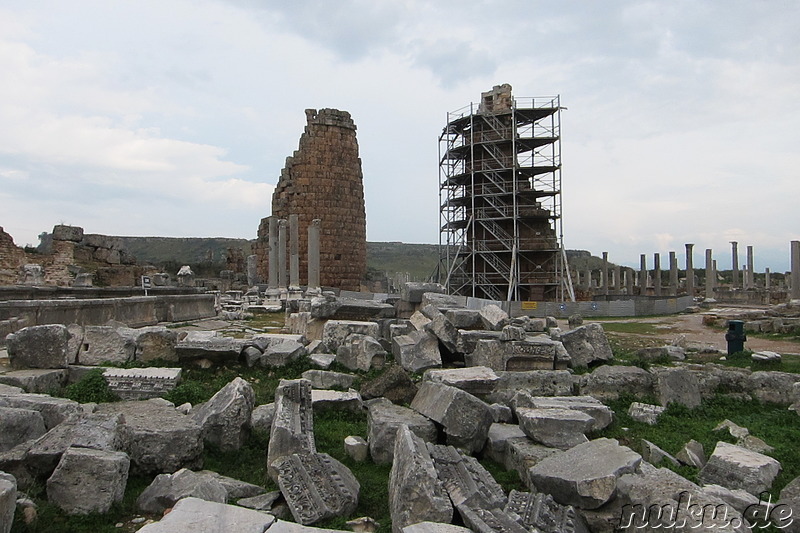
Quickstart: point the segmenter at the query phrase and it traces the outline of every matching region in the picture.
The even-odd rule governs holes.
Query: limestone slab
[[[614,496],[617,480],[622,474],[634,472],[642,460],[641,456],[613,439],[601,438],[578,445],[560,454],[546,458],[530,469],[530,477],[538,492],[550,493],[558,503],[589,509],[595,509],[606,503]]]
[[[237,506],[222,503],[205,501],[194,497],[189,497],[180,500],[169,514],[156,523],[149,524],[140,529],[138,533],[229,533],[234,531],[238,533],[264,533],[275,521],[275,516]]]

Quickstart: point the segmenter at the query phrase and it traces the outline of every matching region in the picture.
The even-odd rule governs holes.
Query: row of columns
[[[299,215],[290,215],[288,220],[275,217],[268,217],[268,289],[279,290],[300,291]],[[320,219],[314,219],[308,227],[308,282],[307,286],[309,290],[320,290]]]
[[[639,289],[639,294],[645,294],[652,280],[653,294],[662,297],[664,289],[662,281],[661,254],[655,253],[653,259],[653,274],[651,280],[647,265],[646,254],[640,254],[640,269],[638,273],[629,268],[625,268],[624,273],[625,293],[634,294],[634,283]],[[733,288],[756,289],[753,246],[746,246],[747,262],[742,273],[742,284],[740,280],[738,249],[738,243],[732,240],[732,264],[733,280]],[[609,282],[608,252],[603,252],[599,287],[601,294],[620,293],[623,278],[620,266],[615,266]],[[791,273],[786,280],[789,287],[791,299],[800,299],[800,241],[791,241]],[[716,287],[717,269],[712,249],[705,249],[705,295],[713,295]],[[669,284],[667,288],[668,296],[677,296],[679,281],[679,268],[676,252],[669,251]],[[695,295],[693,255],[693,243],[686,243],[686,274],[686,294]],[[771,289],[771,269],[765,268],[765,289]],[[584,273],[584,285],[591,286],[591,270]],[[581,274],[575,272],[576,285],[581,285]]]

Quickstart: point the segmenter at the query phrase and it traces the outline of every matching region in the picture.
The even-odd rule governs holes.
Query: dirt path
[[[630,320],[630,322],[649,323],[655,325],[658,333],[645,335],[626,333],[612,333],[617,336],[634,337],[663,340],[667,344],[672,342],[679,337],[683,337],[688,345],[705,346],[723,351],[727,351],[727,343],[725,339],[725,331],[706,326],[702,324],[703,314],[683,314],[681,315],[670,315],[662,317],[652,317]],[[768,350],[783,354],[800,354],[800,343],[782,339],[757,338],[751,334],[745,344],[745,348],[752,351]]]

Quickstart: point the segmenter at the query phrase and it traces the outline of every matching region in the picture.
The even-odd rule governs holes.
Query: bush
[[[120,399],[109,389],[108,384],[103,376],[104,369],[100,368],[89,371],[82,379],[75,383],[66,387],[64,395],[67,398],[82,403],[105,403],[117,401]]]

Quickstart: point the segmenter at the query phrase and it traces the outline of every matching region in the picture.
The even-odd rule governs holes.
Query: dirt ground
[[[703,325],[703,313],[668,315],[661,317],[633,318],[629,320],[614,320],[614,322],[630,322],[654,324],[657,332],[653,334],[643,334],[611,332],[608,334],[619,337],[634,338],[638,337],[644,344],[653,346],[673,343],[679,339],[688,346],[711,348],[723,351],[727,351],[727,344],[724,330]],[[783,355],[794,354],[800,354],[800,342],[779,338],[774,339],[757,337],[749,334],[745,343],[745,349],[756,352],[764,350],[777,352]],[[596,321],[603,323],[607,321],[601,319]]]

